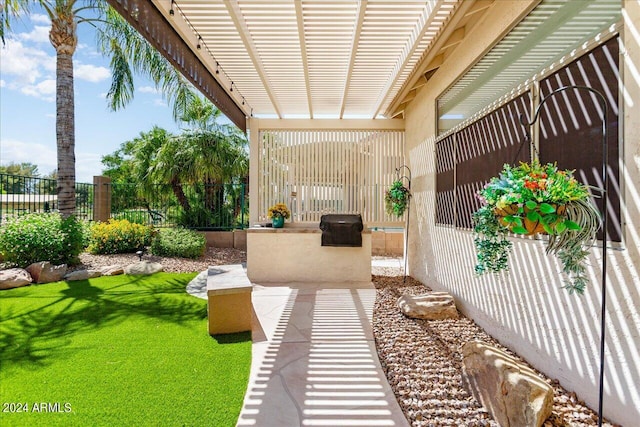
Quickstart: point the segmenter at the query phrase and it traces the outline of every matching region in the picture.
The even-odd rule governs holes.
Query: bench
[[[251,298],[252,286],[241,263],[223,266],[209,267],[207,279],[208,315],[208,330],[210,335],[252,331],[252,305]]]

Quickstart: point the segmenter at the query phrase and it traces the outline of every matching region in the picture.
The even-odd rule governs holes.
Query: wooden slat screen
[[[450,135],[436,143],[436,210],[435,214],[436,220],[436,224],[449,225],[454,225],[455,217],[455,201],[454,197],[455,185],[455,135]]]
[[[600,100],[593,94],[585,90],[568,90],[555,95],[545,103],[540,114],[540,162],[556,162],[561,169],[575,169],[577,178],[582,182],[595,187],[602,187],[602,110]],[[618,127],[619,106],[618,102],[619,62],[618,36],[586,54],[582,56],[549,77],[541,81],[541,95],[546,96],[555,89],[569,85],[579,85],[591,87],[605,95],[608,111],[607,135],[609,195],[608,199],[609,211],[609,220],[608,230],[610,240],[619,242],[621,238]],[[602,198],[595,198],[596,204],[602,212]],[[593,195],[601,196],[599,192],[594,190]],[[604,233],[600,232],[598,238],[602,239]]]
[[[473,228],[472,214],[481,206],[476,194],[488,181],[500,171],[505,163],[517,164],[521,161],[530,162],[530,149],[528,145],[523,145],[524,138],[519,121],[520,113],[529,118],[530,94],[527,92],[488,114],[456,133],[455,203],[456,213],[455,226],[463,228]]]
[[[261,220],[265,220],[268,208],[275,203],[283,202],[290,206],[295,221],[318,222],[322,214],[330,213],[361,214],[365,223],[385,223],[403,221],[386,215],[384,208],[384,193],[396,177],[395,169],[404,164],[404,131],[346,130],[261,130],[260,137],[262,146],[259,155],[259,210]]]

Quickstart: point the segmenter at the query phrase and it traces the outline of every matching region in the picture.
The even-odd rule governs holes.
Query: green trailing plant
[[[96,254],[132,253],[144,247],[149,246],[155,233],[153,227],[132,223],[125,219],[121,220],[110,219],[108,222],[99,222],[92,224],[90,232],[90,240],[88,248],[89,252]]]
[[[169,257],[198,258],[203,255],[206,247],[206,238],[201,234],[191,230],[180,228],[169,228],[159,230],[157,234],[154,238],[151,245],[151,253],[155,255]]]
[[[411,197],[409,189],[404,186],[402,180],[395,180],[385,194],[385,207],[387,214],[401,217],[404,213],[408,205],[410,197]]]
[[[556,255],[563,265],[563,272],[569,277],[564,287],[570,292],[583,293],[588,280],[586,273],[586,261],[589,251],[585,249],[590,246],[600,225],[600,218],[596,207],[591,203],[588,187],[578,182],[573,176],[573,171],[559,170],[555,164],[549,163],[543,165],[536,161],[530,163],[522,163],[516,167],[505,165],[499,176],[493,178],[477,195],[484,205],[473,214],[475,235],[474,240],[477,252],[477,263],[474,270],[480,274],[487,272],[495,273],[508,269],[508,258],[512,245],[506,237],[510,232],[523,235],[548,234],[547,253]]]
[[[54,264],[77,264],[78,256],[83,250],[86,245],[86,237],[83,222],[73,216],[63,219],[59,213],[35,213],[21,216],[7,220],[0,228],[0,252],[6,264],[21,267],[25,267],[35,262],[44,261],[49,261]]]

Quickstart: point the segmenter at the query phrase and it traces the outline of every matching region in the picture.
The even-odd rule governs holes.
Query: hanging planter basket
[[[508,228],[512,233],[527,235],[531,236],[539,234],[549,234],[549,231],[553,232],[560,224],[566,217],[566,205],[541,203],[539,206],[529,208],[527,205],[521,206],[517,204],[512,204],[501,208],[497,208],[493,211],[498,218],[500,224]],[[574,225],[567,222],[567,227]]]
[[[559,170],[555,164],[548,163],[543,165],[535,161],[531,163],[522,163],[516,167],[505,165],[499,176],[492,178],[486,186],[478,192],[478,198],[483,202],[483,206],[473,214],[475,236],[474,241],[477,252],[477,263],[475,269],[477,273],[498,272],[508,269],[508,256],[513,245],[507,238],[509,233],[525,235],[548,234],[547,253],[555,254],[560,260],[569,279],[565,287],[571,292],[582,293],[588,281],[586,270],[586,258],[589,252],[584,249],[591,244],[600,225],[600,218],[597,208],[592,204],[588,187],[578,182],[573,176],[573,171]]]
[[[396,180],[386,192],[385,195],[385,209],[387,214],[401,217],[407,208],[411,195],[408,188],[404,186],[402,180]]]

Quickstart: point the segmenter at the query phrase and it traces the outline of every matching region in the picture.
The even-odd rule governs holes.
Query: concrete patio
[[[371,283],[319,284],[302,284],[291,283],[284,285],[254,285],[253,296],[254,313],[252,363],[249,384],[237,426],[408,426],[407,422],[381,369],[376,351],[372,328],[372,317],[376,291]]]

